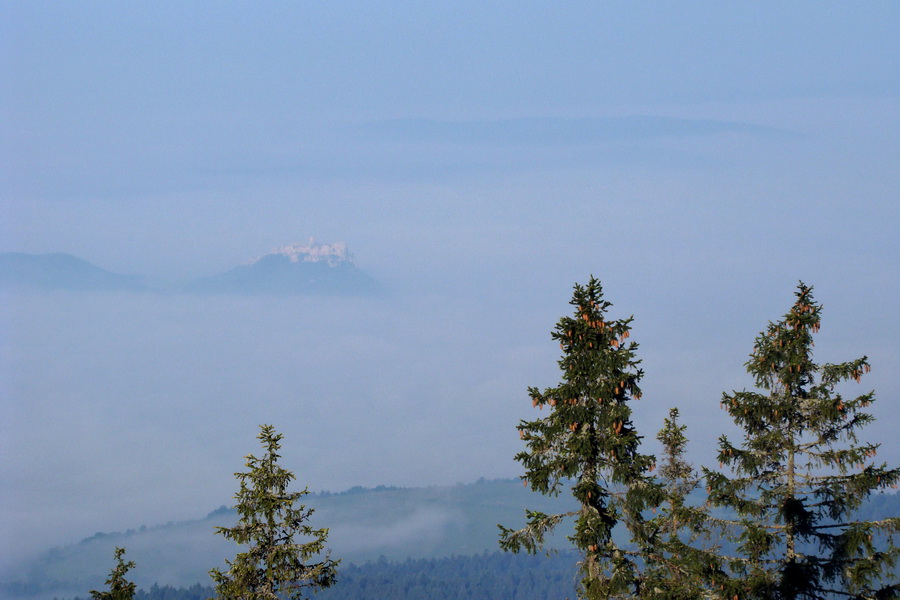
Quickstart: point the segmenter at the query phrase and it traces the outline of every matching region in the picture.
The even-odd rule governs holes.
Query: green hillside
[[[329,543],[334,557],[343,559],[344,564],[376,561],[381,557],[395,561],[479,554],[497,550],[497,524],[512,525],[524,524],[524,509],[551,510],[568,510],[571,506],[569,498],[550,499],[530,492],[517,480],[481,481],[477,483],[442,487],[353,489],[342,493],[316,493],[305,497],[306,505],[316,509],[311,521],[316,527],[330,527]],[[115,546],[127,548],[127,558],[138,566],[130,575],[139,587],[148,588],[155,583],[179,587],[209,583],[208,570],[214,567],[223,567],[225,558],[233,558],[238,547],[214,534],[214,527],[234,524],[235,514],[223,506],[200,519],[114,533],[99,533],[77,543],[52,549],[42,554],[16,573],[4,575],[0,588],[6,598],[26,597],[34,598],[75,597],[101,585],[109,571]],[[564,529],[555,539],[556,546],[565,547]]]
[[[441,487],[353,489],[339,493],[320,492],[305,496],[306,505],[316,510],[311,519],[314,526],[330,528],[329,542],[334,558],[342,558],[338,587],[322,598],[342,598],[363,583],[370,589],[392,590],[398,584],[407,591],[443,575],[435,575],[465,563],[475,579],[466,583],[461,575],[451,584],[465,591],[482,578],[514,581],[517,589],[534,591],[541,587],[534,581],[520,581],[519,576],[536,568],[527,557],[504,559],[505,554],[496,555],[499,523],[512,527],[525,524],[524,508],[549,512],[574,509],[570,497],[549,498],[531,492],[518,481],[507,479]],[[86,597],[89,590],[101,587],[113,563],[114,547],[123,546],[137,567],[128,574],[145,591],[156,585],[188,588],[196,584],[209,585],[208,569],[224,566],[224,559],[234,557],[238,547],[214,534],[214,527],[231,525],[235,520],[233,510],[223,507],[200,519],[113,533],[100,533],[76,543],[48,550],[13,574],[5,574],[0,582],[0,598],[36,600]],[[900,515],[900,494],[874,495],[866,503],[859,517],[873,519]],[[558,557],[541,567],[553,570],[553,580],[571,577],[566,565],[576,559],[571,555],[560,564]],[[551,540],[551,547],[569,549],[565,536],[571,528],[563,525]],[[486,552],[492,555],[470,564],[461,557],[481,556]],[[483,570],[474,568],[483,562]],[[534,560],[548,560],[540,555]]]

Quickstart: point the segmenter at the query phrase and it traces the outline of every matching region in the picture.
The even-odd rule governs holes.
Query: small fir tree
[[[272,425],[262,425],[259,437],[265,453],[261,459],[249,454],[246,465],[250,471],[235,474],[240,483],[235,509],[240,519],[234,527],[217,527],[217,533],[240,544],[248,546],[247,550],[238,554],[233,562],[227,561],[229,568],[224,573],[215,568],[209,572],[215,583],[218,598],[239,600],[275,600],[303,598],[307,587],[314,591],[331,586],[335,582],[337,561],[331,560],[327,552],[322,557],[329,529],[313,529],[307,522],[313,511],[302,505],[294,506],[308,491],[288,493],[287,487],[296,476],[278,465],[281,434],[276,434]]]
[[[734,510],[738,556],[731,557],[730,567],[738,582],[735,598],[823,600],[827,598],[896,598],[900,592],[892,572],[899,554],[892,537],[900,528],[900,517],[877,521],[858,521],[853,515],[863,501],[874,492],[897,485],[900,470],[873,460],[880,445],[858,441],[857,431],[874,419],[862,410],[874,401],[873,391],[851,399],[834,391],[839,382],[857,380],[871,369],[866,357],[838,364],[817,365],[812,358],[813,334],[819,330],[821,306],[814,301],[811,288],[800,282],[791,312],[758,336],[747,367],[761,391],[743,391],[723,395],[722,405],[744,432],[744,442],[737,447],[724,436],[720,437],[719,460],[731,469],[733,476],[705,469],[711,503]],[[875,549],[880,536],[887,549]]]
[[[705,506],[700,503],[692,503],[689,495],[700,487],[700,477],[684,457],[687,440],[685,434],[686,426],[678,423],[679,412],[677,408],[672,408],[657,436],[663,447],[657,481],[662,487],[662,501],[652,517],[644,523],[642,535],[634,536],[640,540],[645,568],[640,597],[647,600],[695,600],[701,598],[720,598],[726,593],[727,574],[723,569],[719,546],[711,541],[719,527],[717,522],[711,518]]]
[[[103,591],[91,590],[90,593],[93,600],[132,600],[134,596],[136,587],[134,583],[125,578],[126,573],[136,565],[133,561],[124,562],[123,556],[125,552],[124,548],[116,547],[115,554],[116,566],[114,567],[105,583],[108,585],[108,591]]]
[[[653,502],[659,491],[646,476],[653,463],[653,457],[638,453],[640,438],[632,424],[629,402],[642,396],[638,383],[643,375],[636,357],[637,344],[629,340],[631,319],[607,320],[606,313],[611,304],[603,299],[601,283],[592,277],[586,286],[576,285],[571,303],[575,308],[574,316],[560,319],[551,337],[560,343],[563,354],[559,363],[564,379],[558,386],[541,392],[533,387],[528,390],[534,407],[551,409],[549,416],[533,421],[522,421],[517,427],[528,448],[515,456],[526,468],[524,483],[542,494],[557,495],[567,482],[573,482],[572,493],[581,508],[571,513],[550,515],[526,510],[527,524],[522,530],[514,530],[501,526],[500,546],[507,551],[536,553],[543,544],[546,533],[567,518],[575,518],[575,533],[568,539],[582,552],[580,597],[591,599],[627,597],[640,587],[636,554],[621,547],[613,540],[613,529],[619,521],[631,526],[641,521],[641,512]]]

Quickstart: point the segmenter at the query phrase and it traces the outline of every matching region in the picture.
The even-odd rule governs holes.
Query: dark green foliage
[[[134,600],[205,600],[211,596],[214,592],[213,588],[204,586],[198,584],[185,588],[176,588],[169,586],[161,586],[154,584],[148,591],[140,590],[136,593]]]
[[[271,425],[262,425],[259,438],[266,452],[261,459],[249,454],[246,464],[248,472],[235,474],[240,482],[240,490],[235,496],[238,502],[235,508],[239,516],[238,523],[232,528],[219,527],[216,532],[240,544],[248,546],[247,551],[238,554],[225,573],[215,569],[209,572],[216,584],[216,594],[221,599],[263,600],[299,599],[304,597],[305,588],[316,590],[329,587],[335,580],[337,562],[330,559],[327,553],[323,556],[328,529],[312,529],[307,522],[313,511],[302,505],[293,506],[307,491],[289,493],[286,489],[295,476],[277,464],[281,437]],[[303,541],[295,541],[295,536],[303,537]]]
[[[572,551],[552,556],[549,560],[542,557],[496,553],[435,559],[408,560],[401,562],[380,561],[342,570],[341,583],[317,596],[317,600],[534,600],[558,600],[574,596],[577,580],[576,556]]]
[[[160,586],[154,583],[149,590],[139,589],[134,593],[133,600],[206,600],[214,594],[214,589],[209,586],[204,586],[197,584],[187,587]],[[84,600],[77,597],[72,600]]]
[[[629,341],[631,319],[607,320],[606,313],[611,304],[603,299],[600,282],[592,277],[586,286],[576,285],[571,303],[575,308],[574,316],[561,318],[552,334],[564,353],[559,363],[564,380],[556,387],[541,392],[533,387],[528,390],[534,407],[551,409],[548,417],[518,424],[518,429],[528,448],[515,456],[527,469],[523,479],[534,491],[555,496],[566,482],[575,482],[571,490],[580,508],[570,513],[550,515],[535,511],[527,511],[528,523],[523,529],[515,531],[501,526],[501,549],[536,553],[543,545],[546,533],[568,517],[575,518],[575,532],[569,539],[582,554],[582,584],[578,594],[586,599],[628,596],[639,586],[635,552],[626,551],[614,542],[612,532],[617,523],[623,522],[632,530],[641,522],[643,510],[659,502],[659,490],[646,476],[653,463],[653,457],[638,453],[640,438],[632,424],[629,402],[642,396],[638,384],[642,375],[636,355],[637,344]]]
[[[559,600],[573,597],[577,581],[576,554],[570,550],[549,557],[520,555],[497,552],[437,559],[410,559],[403,561],[388,561],[384,559],[363,564],[342,567],[340,579],[335,585],[316,594],[316,600]],[[134,600],[204,600],[213,593],[213,588],[196,585],[186,589],[155,585],[146,591],[138,590]]]
[[[721,403],[744,432],[744,442],[737,447],[724,436],[720,439],[719,461],[732,469],[733,476],[705,469],[711,504],[735,510],[732,539],[738,544],[738,555],[729,558],[729,568],[739,582],[737,597],[814,600],[835,597],[866,598],[890,598],[899,595],[892,572],[899,554],[891,536],[900,530],[900,519],[895,516],[873,521],[860,520],[853,515],[871,493],[897,485],[900,470],[874,460],[879,444],[860,442],[856,431],[874,419],[862,410],[874,401],[874,392],[847,399],[834,389],[848,379],[857,381],[870,369],[866,357],[842,363],[818,365],[812,359],[813,335],[819,330],[821,306],[814,301],[811,288],[801,283],[796,294],[796,302],[784,319],[769,326],[757,339],[747,367],[761,391],[744,391],[725,394]],[[879,536],[885,536],[883,550],[875,550]]]
[[[90,593],[93,600],[131,600],[135,593],[135,584],[125,578],[126,573],[135,566],[133,561],[125,562],[123,557],[125,550],[116,546],[115,553],[116,565],[110,573],[109,578],[105,581],[108,586],[108,591],[103,591],[91,590]]]

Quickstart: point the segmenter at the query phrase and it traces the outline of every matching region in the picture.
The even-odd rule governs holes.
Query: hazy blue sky
[[[728,424],[717,405],[722,392],[752,384],[742,368],[757,333],[789,308],[799,278],[813,285],[826,310],[817,349],[821,363],[869,355],[875,371],[850,392],[877,389],[879,423],[870,430],[889,462],[900,463],[900,444],[895,433],[900,387],[897,310],[900,206],[900,5],[896,2],[603,2],[304,3],[242,2],[1,2],[0,9],[0,251],[69,252],[104,268],[168,283],[217,272],[295,240],[347,241],[359,264],[392,291],[378,300],[188,298],[156,295],[44,294],[1,297],[0,502],[5,548],[36,550],[94,533],[199,516],[231,499],[243,455],[254,450],[257,423],[271,422],[286,435],[285,461],[313,490],[384,484],[438,484],[518,474],[516,422],[533,416],[524,389],[557,383],[557,351],[548,334],[568,309],[571,285],[594,274],[603,279],[614,317],[633,315],[647,375],[635,422],[651,441],[670,405],[683,408],[696,461],[713,462],[714,439]]]

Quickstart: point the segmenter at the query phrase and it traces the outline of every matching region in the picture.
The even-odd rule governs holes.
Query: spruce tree
[[[636,356],[637,344],[629,340],[631,319],[607,320],[606,313],[611,304],[603,299],[601,283],[592,277],[586,286],[576,285],[571,303],[575,307],[574,316],[561,318],[551,336],[559,342],[563,353],[558,363],[562,371],[562,381],[558,386],[541,391],[531,386],[528,390],[534,408],[549,408],[549,416],[532,421],[522,421],[517,427],[528,448],[515,456],[525,467],[524,483],[544,495],[558,495],[563,487],[569,484],[580,509],[569,513],[551,515],[526,510],[527,524],[523,529],[514,530],[501,526],[500,548],[514,552],[536,553],[543,545],[546,533],[568,518],[575,519],[574,533],[568,538],[582,554],[580,596],[589,599],[627,597],[640,587],[636,551],[624,549],[613,540],[613,529],[620,521],[632,526],[641,521],[641,511],[651,504],[658,491],[646,476],[653,463],[653,457],[638,453],[640,438],[632,423],[629,402],[641,396],[639,382],[643,374]]]
[[[134,596],[136,587],[134,583],[125,578],[126,573],[136,565],[133,561],[124,562],[123,556],[125,552],[124,548],[116,547],[115,552],[116,566],[114,567],[105,583],[108,585],[108,591],[103,591],[91,590],[90,593],[93,600],[132,600]]]
[[[732,598],[727,593],[728,574],[723,567],[718,541],[721,528],[710,516],[705,505],[691,496],[700,486],[700,478],[697,472],[685,459],[685,449],[688,441],[685,435],[686,426],[678,423],[679,410],[672,407],[657,438],[663,446],[657,479],[662,488],[662,501],[658,507],[653,509],[654,516],[644,523],[640,534],[634,536],[641,548],[644,567],[640,597],[646,600],[695,600],[701,598]]]
[[[235,473],[240,485],[235,508],[240,519],[234,527],[217,527],[217,533],[247,547],[247,551],[239,553],[224,573],[215,568],[209,572],[216,585],[216,597],[226,600],[275,600],[304,598],[307,587],[313,591],[331,586],[335,582],[337,561],[333,561],[325,550],[328,529],[314,529],[307,523],[314,510],[295,504],[309,491],[287,492],[288,485],[296,476],[278,465],[281,435],[270,425],[262,425],[258,438],[266,452],[261,459],[249,454],[246,464],[250,471]]]
[[[732,476],[705,469],[711,503],[736,511],[735,536],[739,554],[730,558],[730,567],[739,585],[734,597],[759,599],[894,598],[900,594],[893,570],[899,555],[892,536],[900,530],[900,517],[877,521],[859,521],[853,514],[870,494],[897,485],[900,470],[874,461],[879,445],[858,440],[857,431],[874,419],[863,410],[874,401],[874,391],[850,399],[835,390],[844,381],[857,381],[871,369],[866,357],[836,364],[816,364],[812,357],[813,335],[819,330],[821,306],[814,301],[811,288],[800,282],[791,311],[759,335],[746,367],[760,389],[723,394],[722,405],[744,433],[743,443],[735,446],[725,435],[720,438],[718,459],[731,470]]]

